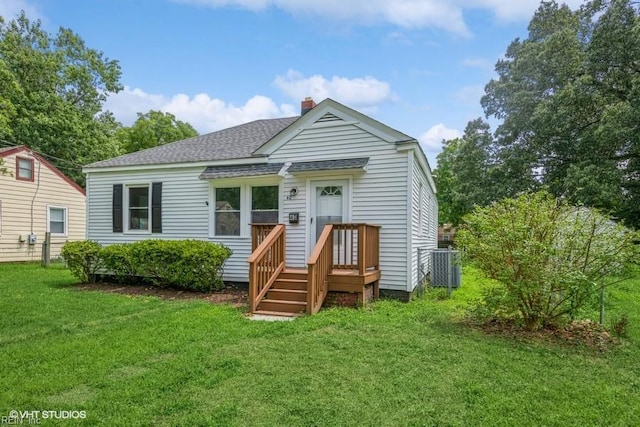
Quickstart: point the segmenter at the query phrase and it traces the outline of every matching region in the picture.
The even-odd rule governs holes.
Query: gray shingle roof
[[[325,160],[320,161],[298,162],[292,163],[288,170],[289,173],[304,172],[325,170],[348,169],[364,168],[368,164],[369,158],[351,158],[349,159]]]
[[[299,117],[288,117],[290,118],[267,119],[259,120],[214,132],[179,141],[90,164],[86,166],[93,168],[125,166],[198,162],[250,158],[253,152],[295,121]]]
[[[200,179],[230,178],[251,176],[274,175],[280,171],[284,165],[284,163],[261,163],[263,164],[241,165],[219,166],[207,167],[204,172],[200,175]]]

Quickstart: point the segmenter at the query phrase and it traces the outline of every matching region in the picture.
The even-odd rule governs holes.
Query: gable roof
[[[267,119],[258,120],[211,133],[190,138],[105,160],[89,164],[86,168],[103,168],[111,167],[200,162],[249,158],[254,157],[253,152],[295,121],[299,117],[291,117],[287,118]]]
[[[83,195],[86,195],[85,189],[75,182],[68,177],[62,172],[52,164],[43,157],[36,153],[32,151],[25,144],[20,146],[8,147],[0,148],[0,158],[5,158],[11,155],[19,153],[24,152],[39,160],[38,161],[67,183],[72,187],[78,191]]]

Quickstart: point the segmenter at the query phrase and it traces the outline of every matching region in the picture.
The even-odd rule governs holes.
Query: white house
[[[286,268],[305,268],[325,224],[334,223],[373,224],[379,226],[379,287],[384,292],[407,298],[417,286],[417,271],[427,259],[427,251],[437,247],[437,210],[436,190],[428,162],[417,140],[333,100],[326,99],[317,105],[309,97],[302,102],[301,117],[260,120],[88,165],[84,168],[87,178],[87,238],[106,244],[152,238],[173,239],[193,238],[223,243],[234,251],[224,270],[224,280],[236,282],[249,282],[249,258],[252,253],[252,223],[280,223],[286,237]],[[334,244],[345,244],[346,234]],[[422,262],[418,260],[419,248],[424,255]]]

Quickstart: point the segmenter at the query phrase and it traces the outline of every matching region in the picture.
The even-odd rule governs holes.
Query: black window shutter
[[[152,184],[152,215],[151,219],[152,225],[152,233],[162,233],[162,182],[157,182]]]
[[[113,187],[112,214],[112,226],[113,232],[123,232],[123,184],[114,184]]]

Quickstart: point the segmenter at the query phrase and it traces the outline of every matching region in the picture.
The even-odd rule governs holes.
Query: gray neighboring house
[[[286,223],[286,266],[304,268],[324,223],[366,223],[380,226],[380,290],[406,297],[417,287],[419,269],[429,268],[428,253],[437,246],[438,227],[436,190],[428,162],[417,140],[331,99],[326,99],[317,105],[308,97],[302,102],[301,117],[259,120],[211,133],[102,161],[85,166],[87,201],[87,238],[105,245],[152,238],[171,239],[191,238],[223,243],[234,251],[224,268],[224,280],[236,282],[249,282],[247,259],[252,251],[251,223]]]

